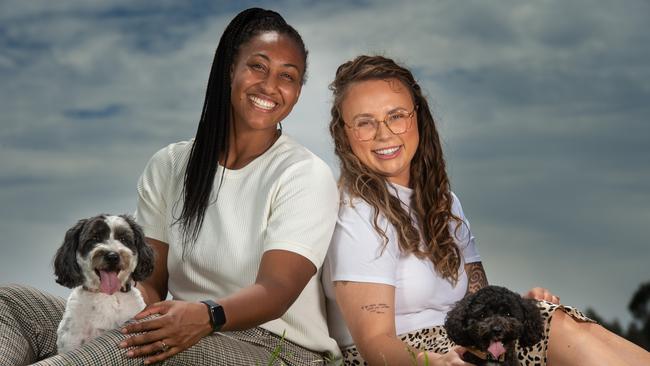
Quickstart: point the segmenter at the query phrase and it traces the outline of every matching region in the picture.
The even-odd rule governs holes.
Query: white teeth
[[[269,110],[273,108],[278,104],[264,99],[262,99],[254,96],[250,96],[249,99],[258,107],[267,110]]]
[[[399,146],[397,147],[389,148],[385,149],[375,150],[374,152],[381,155],[390,155],[395,153],[400,148]]]

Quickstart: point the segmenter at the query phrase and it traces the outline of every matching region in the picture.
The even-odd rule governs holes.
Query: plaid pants
[[[65,307],[65,300],[26,286],[10,285],[0,287],[0,365],[25,365],[32,364],[41,366],[104,365],[127,366],[143,365],[143,358],[127,358],[124,350],[116,346],[126,337],[117,330],[109,331],[73,351],[63,354],[57,355],[56,340],[56,332]],[[192,347],[162,362],[166,366],[226,365],[324,365],[325,361],[322,355],[299,346],[261,328],[253,328],[249,330],[218,333],[205,337]]]

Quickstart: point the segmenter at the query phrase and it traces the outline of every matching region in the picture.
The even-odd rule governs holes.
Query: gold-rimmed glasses
[[[398,135],[407,132],[411,127],[414,114],[417,109],[416,105],[413,110],[409,112],[403,109],[399,109],[391,112],[381,121],[369,116],[360,116],[354,119],[350,125],[345,123],[346,127],[352,129],[357,140],[362,141],[369,141],[375,139],[380,123],[383,123],[393,134]]]

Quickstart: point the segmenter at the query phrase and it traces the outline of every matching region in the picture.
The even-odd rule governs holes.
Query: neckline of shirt
[[[245,166],[239,169],[235,169],[235,170],[227,168],[220,164],[218,166],[217,173],[214,179],[219,179],[220,172],[225,171],[225,177],[233,177],[242,176],[254,170],[265,160],[283,143],[289,139],[286,133],[282,133],[272,145],[263,153],[254,159]]]
[[[386,181],[388,185],[393,187],[394,188],[393,193],[397,193],[398,198],[402,200],[406,199],[410,199],[410,198],[413,193],[413,189],[408,187],[407,187],[394,183]]]

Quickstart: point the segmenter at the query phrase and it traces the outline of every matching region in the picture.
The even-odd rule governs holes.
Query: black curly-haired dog
[[[540,341],[543,335],[543,324],[540,311],[535,300],[523,298],[519,295],[501,286],[487,286],[459,301],[448,314],[444,325],[449,336],[452,341],[468,350],[463,356],[464,361],[480,365],[519,365],[515,351],[515,345],[518,340],[520,346],[525,347],[531,346]]]

